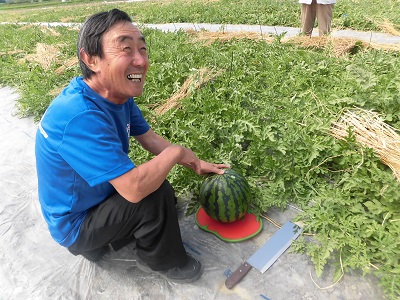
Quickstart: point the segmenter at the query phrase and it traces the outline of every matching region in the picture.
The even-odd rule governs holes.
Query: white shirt
[[[319,4],[335,4],[336,2],[336,0],[317,0],[315,1]],[[312,0],[299,0],[299,3],[307,4],[311,4],[312,2]]]

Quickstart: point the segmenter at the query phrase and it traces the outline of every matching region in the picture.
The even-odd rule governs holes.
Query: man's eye
[[[132,49],[129,47],[124,47],[123,50],[128,52],[129,51]]]

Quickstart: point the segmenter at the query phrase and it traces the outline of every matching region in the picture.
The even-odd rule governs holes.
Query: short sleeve
[[[132,101],[132,107],[130,117],[130,122],[131,126],[130,135],[132,136],[136,136],[141,135],[147,132],[150,128],[150,127],[147,122],[144,118],[141,111],[134,101]]]
[[[75,116],[66,126],[63,139],[59,147],[59,153],[63,158],[91,187],[101,183],[111,180],[120,176],[134,168],[134,164],[123,150],[123,146],[117,133],[110,124],[108,117],[104,113],[97,111],[85,111]]]

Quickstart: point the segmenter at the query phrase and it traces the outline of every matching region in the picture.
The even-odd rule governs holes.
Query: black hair
[[[97,56],[101,59],[103,57],[102,46],[102,37],[104,33],[108,30],[115,24],[122,21],[132,22],[132,20],[127,13],[117,9],[113,9],[106,12],[101,12],[93,15],[88,18],[83,25],[80,30],[78,35],[77,50],[77,54],[82,74],[85,79],[90,78],[94,72],[89,68],[86,65],[82,60],[80,53],[80,49],[84,48],[83,49],[88,55],[92,55]]]

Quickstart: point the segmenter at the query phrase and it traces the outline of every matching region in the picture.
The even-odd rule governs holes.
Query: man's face
[[[89,80],[92,84],[90,85],[94,90],[107,99],[118,104],[122,104],[130,97],[140,96],[142,94],[146,75],[148,69],[149,63],[145,41],[143,36],[136,26],[129,22],[119,22],[112,26],[102,37],[102,42],[103,58],[96,58],[96,65],[95,74]]]

